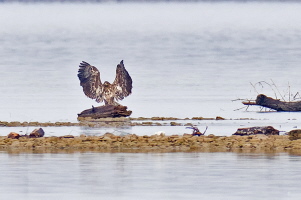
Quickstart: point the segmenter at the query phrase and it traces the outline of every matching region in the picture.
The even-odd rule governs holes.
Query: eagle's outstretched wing
[[[114,98],[117,100],[121,100],[125,98],[124,97],[128,96],[131,94],[132,86],[132,80],[129,74],[125,68],[122,60],[117,66],[116,71],[116,77],[112,85],[114,90],[115,96]]]
[[[84,61],[83,60],[81,64],[80,62],[78,73],[78,77],[80,81],[80,85],[83,87],[83,91],[88,98],[96,99],[97,102],[101,102],[103,101],[102,92],[102,84],[100,78],[100,73],[96,67],[92,66],[88,63]]]

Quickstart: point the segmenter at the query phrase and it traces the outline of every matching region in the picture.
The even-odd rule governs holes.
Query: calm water
[[[117,64],[123,59],[134,81],[133,94],[121,102],[133,111],[133,117],[171,116],[176,117],[192,117],[196,116],[213,117],[219,115],[227,118],[244,117],[265,118],[278,118],[285,120],[299,116],[294,114],[276,114],[272,116],[263,116],[255,112],[233,111],[243,106],[239,101],[231,102],[238,98],[255,98],[257,94],[249,83],[273,80],[278,86],[281,93],[288,95],[288,85],[291,85],[291,94],[300,91],[301,80],[298,72],[301,59],[301,26],[299,22],[301,15],[301,4],[296,3],[154,3],[136,4],[132,3],[118,4],[90,4],[0,4],[0,38],[1,80],[0,119],[10,121],[76,121],[77,113],[98,104],[84,95],[80,86],[77,73],[79,63],[84,60],[98,67],[101,72],[102,80],[113,81]],[[265,87],[263,93],[274,96],[270,88]]]
[[[40,154],[14,154],[0,153],[1,164],[0,169],[1,178],[0,185],[0,193],[1,199],[52,199],[56,198],[63,199],[150,199],[226,199],[284,199],[301,199],[300,185],[301,172],[299,166],[301,157],[285,154],[257,154],[235,153],[150,153],[146,154],[108,153]]]
[[[155,116],[190,117],[198,116],[209,117],[221,116],[229,119],[244,118],[256,118],[259,122],[249,121],[250,125],[273,125],[282,131],[288,131],[299,126],[300,122],[299,113],[258,113],[259,108],[233,111],[244,106],[238,101],[231,101],[240,98],[254,99],[261,92],[274,97],[280,93],[288,100],[300,90],[301,80],[299,74],[301,46],[300,3],[241,3],[237,2],[227,3],[206,3],[155,3],[59,4],[0,4],[0,57],[1,61],[0,88],[0,120],[11,121],[77,121],[77,113],[98,104],[84,95],[77,76],[78,65],[83,59],[99,68],[102,80],[114,81],[116,64],[123,60],[134,81],[133,94],[121,102],[133,111],[132,117],[151,117]],[[231,126],[231,133],[244,123],[231,121],[225,123],[207,122],[199,122],[200,128],[210,125],[209,133],[222,134]],[[273,80],[277,86],[278,92],[266,85],[262,88],[258,85],[255,90],[251,85],[261,81],[266,81],[271,84]],[[148,133],[159,131],[163,128],[159,128]],[[183,133],[182,128],[176,131]],[[214,130],[224,130],[222,133]],[[170,131],[164,128],[165,133]],[[134,129],[131,133],[137,133]]]

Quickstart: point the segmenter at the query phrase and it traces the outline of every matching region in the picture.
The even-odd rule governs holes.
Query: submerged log
[[[83,118],[88,117],[93,119],[106,118],[113,118],[122,117],[126,117],[131,115],[132,111],[129,110],[128,111],[126,106],[122,106],[120,105],[116,106],[112,105],[103,105],[105,106],[93,107],[90,109],[85,110],[78,114],[78,117],[82,117]]]
[[[299,112],[301,111],[301,101],[291,102],[287,102],[281,101],[277,99],[274,99],[263,94],[259,94],[256,99],[254,103],[254,101],[241,102],[245,105],[256,105],[261,106],[272,109],[278,111]]]

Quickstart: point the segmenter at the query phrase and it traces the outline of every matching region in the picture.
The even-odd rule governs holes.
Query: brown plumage
[[[80,85],[83,87],[83,91],[87,97],[94,99],[99,103],[103,101],[105,102],[105,105],[120,105],[116,101],[123,99],[131,94],[132,86],[132,80],[129,74],[125,68],[122,60],[117,66],[116,71],[116,76],[114,82],[111,84],[106,81],[102,84],[100,77],[100,73],[97,68],[84,61],[80,62],[78,73],[78,77],[80,81]]]

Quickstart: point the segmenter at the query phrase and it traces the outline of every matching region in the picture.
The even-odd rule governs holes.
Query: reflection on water
[[[2,152],[0,156],[2,163],[0,167],[1,178],[0,185],[0,196],[6,199],[10,198],[27,199],[51,199],[55,197],[66,199],[83,199],[95,199],[99,198],[110,199],[182,199],[186,198],[191,199],[203,198],[208,199],[250,199],[291,199],[301,196],[299,181],[301,177],[299,164],[301,157],[286,154],[222,153],[130,153],[93,153],[53,154],[49,153],[43,154],[9,154]]]

